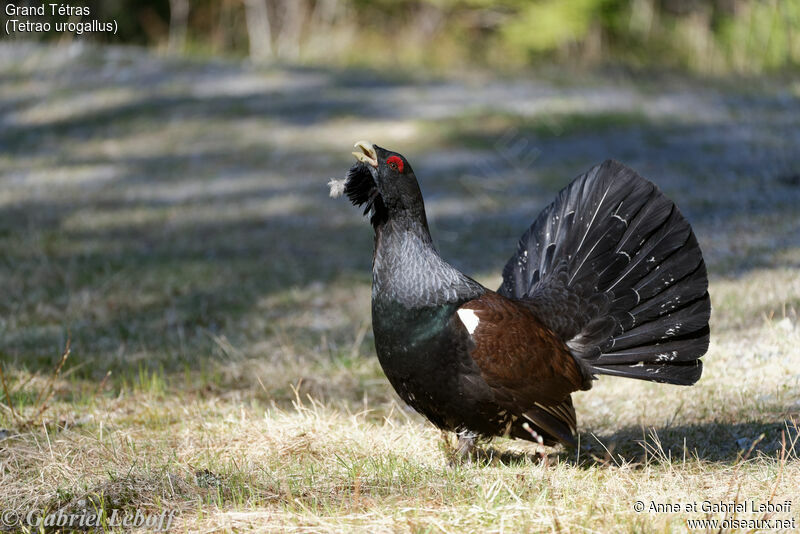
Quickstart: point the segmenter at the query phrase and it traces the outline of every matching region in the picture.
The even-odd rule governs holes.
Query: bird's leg
[[[470,462],[475,452],[475,437],[472,433],[461,431],[456,433],[457,441],[454,447],[450,435],[447,431],[442,431],[443,449],[448,461],[448,464],[452,467]]]
[[[458,439],[456,449],[456,453],[460,459],[469,461],[475,451],[475,436],[470,433],[457,433]]]
[[[477,460],[476,438],[477,438],[476,434],[465,430],[456,431],[457,439],[456,446],[450,461],[451,466],[457,464],[472,463],[473,459]]]

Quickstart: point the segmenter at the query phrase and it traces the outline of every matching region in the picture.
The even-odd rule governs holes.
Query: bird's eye
[[[403,168],[404,166],[403,162],[401,158],[397,156],[391,156],[386,160],[387,164],[390,168],[399,172],[403,172]]]

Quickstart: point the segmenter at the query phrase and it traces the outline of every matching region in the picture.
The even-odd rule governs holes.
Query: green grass
[[[477,88],[454,81],[444,89],[394,80],[354,87],[342,72],[252,68],[197,62],[169,62],[131,50],[121,65],[101,49],[61,62],[58,50],[36,48],[28,60],[3,58],[0,72],[17,72],[0,85],[0,99],[24,102],[6,115],[0,176],[0,357],[5,385],[0,387],[0,510],[176,511],[175,531],[224,530],[411,532],[666,532],[686,530],[686,520],[705,517],[702,513],[636,513],[634,502],[800,501],[797,438],[800,354],[797,188],[779,178],[800,167],[793,148],[800,115],[796,98],[776,101],[769,87],[745,100],[724,89],[707,89],[687,81],[660,89],[598,77],[592,86],[531,80],[530,110],[512,114],[501,97],[487,109]],[[329,200],[324,183],[348,169],[351,142],[364,138],[401,151],[412,161],[426,195],[432,230],[444,256],[489,287],[497,287],[502,266],[531,219],[571,177],[604,158],[623,156],[676,200],[695,228],[711,274],[712,340],[702,380],[692,389],[605,378],[575,397],[582,449],[547,449],[545,462],[530,445],[501,439],[484,445],[484,460],[451,467],[441,434],[397,400],[375,359],[369,313],[372,230],[346,202]],[[539,152],[522,166],[497,141],[526,140]],[[119,75],[117,86],[100,83],[104,71]],[[435,102],[436,120],[414,105]],[[71,351],[62,369],[56,370],[68,339]],[[620,103],[618,88],[636,97]]]

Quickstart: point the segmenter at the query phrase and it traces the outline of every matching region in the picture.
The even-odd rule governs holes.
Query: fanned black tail
[[[500,294],[521,300],[537,313],[540,319],[565,340],[584,370],[588,389],[592,375],[605,374],[690,386],[698,380],[702,371],[701,357],[708,349],[710,307],[706,269],[699,246],[690,226],[673,203],[654,185],[623,164],[609,160],[574,179],[541,214],[521,239],[516,252],[505,266]]]

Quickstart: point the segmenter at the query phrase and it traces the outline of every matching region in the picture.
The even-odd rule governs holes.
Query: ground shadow
[[[581,468],[602,467],[612,467],[641,468],[647,465],[671,464],[696,461],[733,464],[764,456],[781,459],[794,460],[800,457],[800,433],[796,418],[774,423],[754,422],[728,423],[720,422],[658,427],[626,427],[610,434],[599,434],[583,433],[579,436],[580,446],[573,448],[547,448],[536,450],[531,446],[523,450],[490,443],[477,447],[469,457],[469,461],[484,465],[515,465],[533,463],[567,463]]]
[[[691,461],[696,459],[709,462],[732,463],[760,456],[780,457],[783,453],[787,459],[798,459],[799,449],[797,420],[788,419],[783,421],[770,423],[760,422],[715,422],[657,427],[626,427],[610,434],[592,435],[583,434],[580,454],[574,451],[560,455],[563,459],[581,465],[612,465],[633,464],[637,465],[681,462],[685,460]]]

